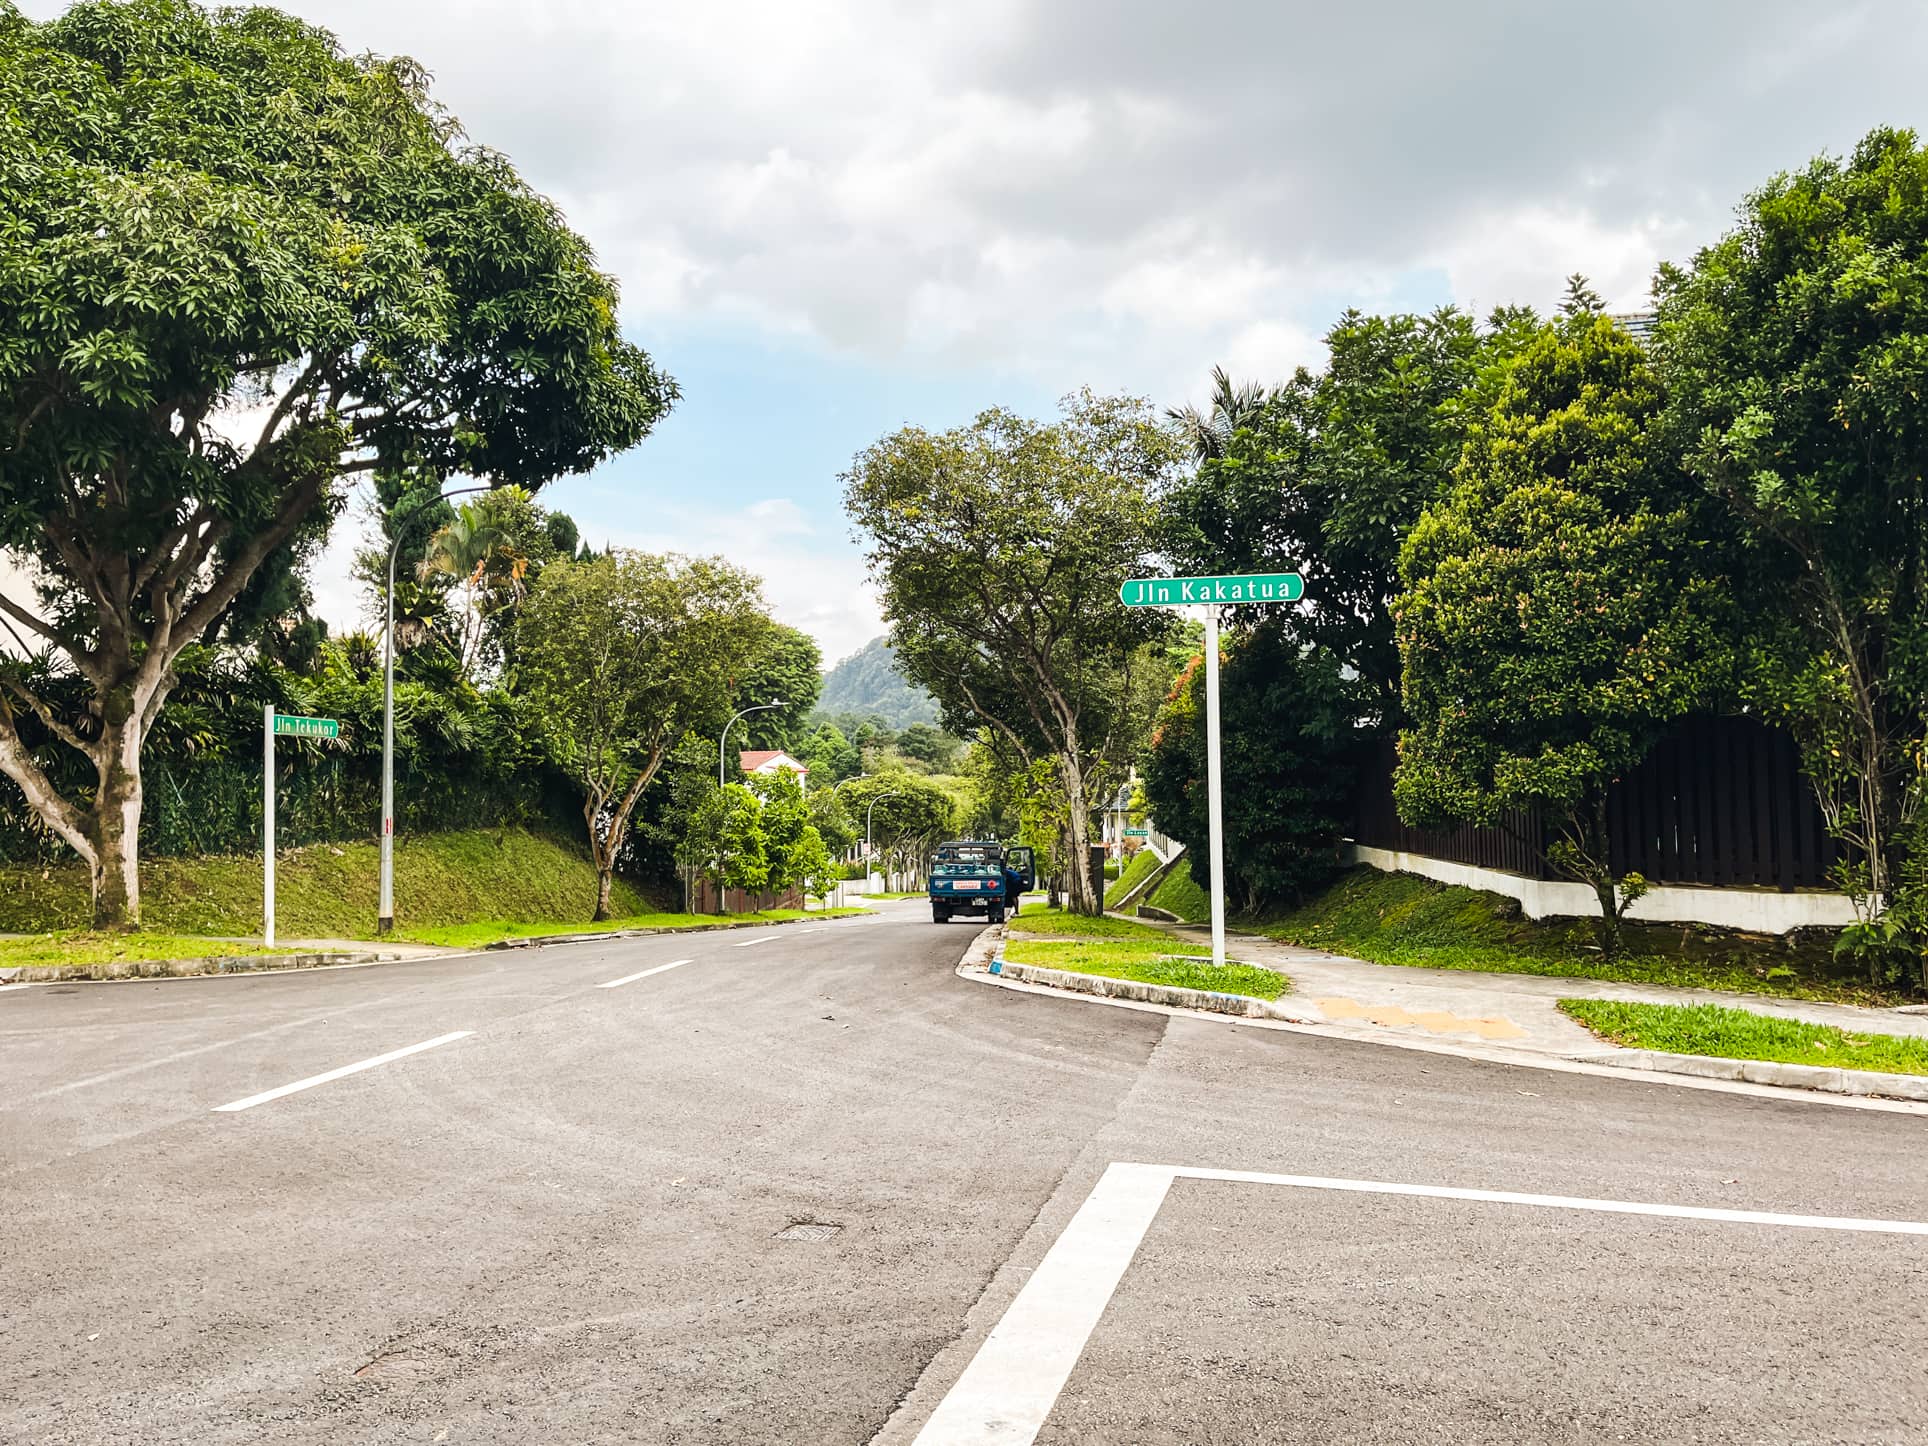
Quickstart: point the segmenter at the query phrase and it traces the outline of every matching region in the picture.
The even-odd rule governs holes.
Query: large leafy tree
[[[776,708],[750,714],[738,726],[742,731],[734,736],[739,743],[749,740],[757,747],[779,747],[797,756],[807,736],[807,722],[822,688],[821,651],[814,638],[796,628],[777,623],[771,627],[762,648],[748,663],[737,680],[733,697],[735,710],[776,702]]]
[[[1664,268],[1659,281],[1659,357],[1671,390],[1670,419],[1690,470],[1724,501],[1750,544],[1750,614],[1765,620],[1746,671],[1751,699],[1796,734],[1823,809],[1854,859],[1855,885],[1876,910],[1912,895],[1917,966],[1928,940],[1928,643],[1928,225],[1928,152],[1909,131],[1876,130],[1847,159],[1823,158],[1772,181],[1747,200],[1736,229],[1683,268]]]
[[[608,918],[613,875],[639,801],[667,757],[693,732],[712,738],[727,718],[733,680],[768,630],[757,579],[723,561],[619,551],[583,563],[552,562],[518,613],[515,684],[546,720],[554,755],[582,790],[584,822],[599,881],[594,918]]]
[[[268,559],[324,529],[352,475],[377,472],[427,485],[457,471],[533,487],[636,443],[674,398],[674,387],[616,328],[616,288],[547,200],[529,190],[501,155],[467,143],[411,61],[345,57],[328,34],[270,9],[204,11],[184,0],[86,1],[41,24],[0,0],[0,534],[0,544],[33,560],[44,583],[38,603],[0,596],[0,614],[84,685],[83,707],[63,716],[18,668],[4,672],[0,765],[41,819],[91,865],[97,924],[137,923],[141,750],[168,696],[181,650],[210,636]],[[62,793],[22,741],[22,715],[89,762],[92,788]]]
[[[1347,679],[1331,653],[1304,647],[1274,626],[1232,633],[1226,640],[1221,681],[1226,893],[1235,908],[1250,910],[1293,903],[1334,871],[1349,815],[1358,748],[1356,683]],[[1142,793],[1162,832],[1187,844],[1194,879],[1208,883],[1209,837],[1204,725],[1203,656],[1181,673],[1159,718],[1143,770]]]
[[[1494,825],[1511,809],[1543,816],[1559,831],[1552,861],[1596,890],[1603,948],[1616,948],[1620,915],[1645,882],[1612,873],[1606,824],[1607,790],[1677,718],[1719,700],[1732,681],[1731,594],[1704,501],[1657,435],[1661,386],[1639,346],[1605,317],[1578,316],[1544,334],[1519,358],[1489,418],[1472,432],[1450,497],[1427,511],[1406,542],[1400,563],[1407,590],[1396,604],[1409,724],[1402,732],[1394,793],[1402,815],[1421,825],[1463,819]]]
[[[1158,536],[1154,494],[1173,473],[1184,443],[1141,402],[1084,395],[1068,398],[1061,419],[1044,424],[992,409],[964,428],[940,434],[909,427],[861,453],[846,476],[846,507],[866,535],[900,668],[939,700],[949,731],[966,737],[988,726],[1027,762],[1049,761],[1066,798],[1071,852],[1067,874],[1071,907],[1087,914],[1102,908],[1087,856],[1092,811],[1139,747],[1167,678],[1153,643],[1170,624],[1156,609],[1125,609],[1117,599],[1121,582],[1150,569]]]
[[[1330,651],[1367,683],[1368,706],[1389,720],[1397,717],[1400,669],[1389,604],[1398,591],[1399,548],[1425,508],[1447,491],[1470,425],[1492,405],[1509,362],[1534,328],[1529,312],[1497,309],[1483,326],[1450,306],[1428,315],[1373,316],[1349,310],[1326,335],[1330,364],[1319,374],[1302,368],[1287,385],[1254,401],[1255,389],[1217,385],[1229,395],[1196,469],[1176,480],[1164,493],[1165,550],[1181,572],[1207,574],[1299,570],[1307,579],[1306,601],[1289,613],[1269,617],[1295,639]]]

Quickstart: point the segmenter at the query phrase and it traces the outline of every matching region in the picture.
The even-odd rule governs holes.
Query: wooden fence
[[[1655,883],[1792,889],[1829,887],[1828,870],[1837,856],[1790,737],[1752,718],[1725,717],[1690,719],[1661,741],[1638,768],[1614,783],[1609,795],[1608,820],[1612,863],[1616,872],[1639,872]],[[1402,824],[1392,804],[1393,743],[1380,739],[1362,771],[1353,835],[1355,843],[1543,878],[1556,876],[1545,860],[1549,832],[1530,814],[1509,814],[1499,827],[1462,826],[1447,830],[1419,830]]]

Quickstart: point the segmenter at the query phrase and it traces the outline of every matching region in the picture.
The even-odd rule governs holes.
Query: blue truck
[[[928,870],[928,889],[934,923],[947,923],[956,914],[982,914],[991,923],[1002,923],[1008,914],[1015,914],[1023,891],[1035,886],[1035,855],[1029,847],[1008,847],[995,840],[954,840],[938,846]]]

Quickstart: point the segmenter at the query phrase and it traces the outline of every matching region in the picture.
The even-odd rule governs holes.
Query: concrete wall
[[[1634,905],[1626,917],[1635,922],[1695,923],[1759,933],[1780,934],[1802,927],[1840,927],[1855,921],[1852,905],[1845,896],[1829,892],[1657,885]],[[1518,900],[1528,918],[1595,916],[1600,908],[1591,888],[1578,882],[1533,880],[1517,874],[1437,859],[1423,855],[1348,844],[1350,860],[1385,871],[1415,874],[1441,882],[1509,896]]]

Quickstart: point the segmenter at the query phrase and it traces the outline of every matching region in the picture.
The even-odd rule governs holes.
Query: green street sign
[[[1128,837],[1143,838],[1148,837],[1148,829],[1143,827],[1127,827],[1124,831],[1124,836]]]
[[[1196,604],[1289,603],[1299,601],[1304,595],[1303,577],[1296,573],[1203,577],[1131,579],[1120,585],[1119,597],[1126,606],[1180,606]]]
[[[334,739],[339,736],[340,721],[330,718],[276,714],[273,719],[273,733],[277,736],[286,736]]]

